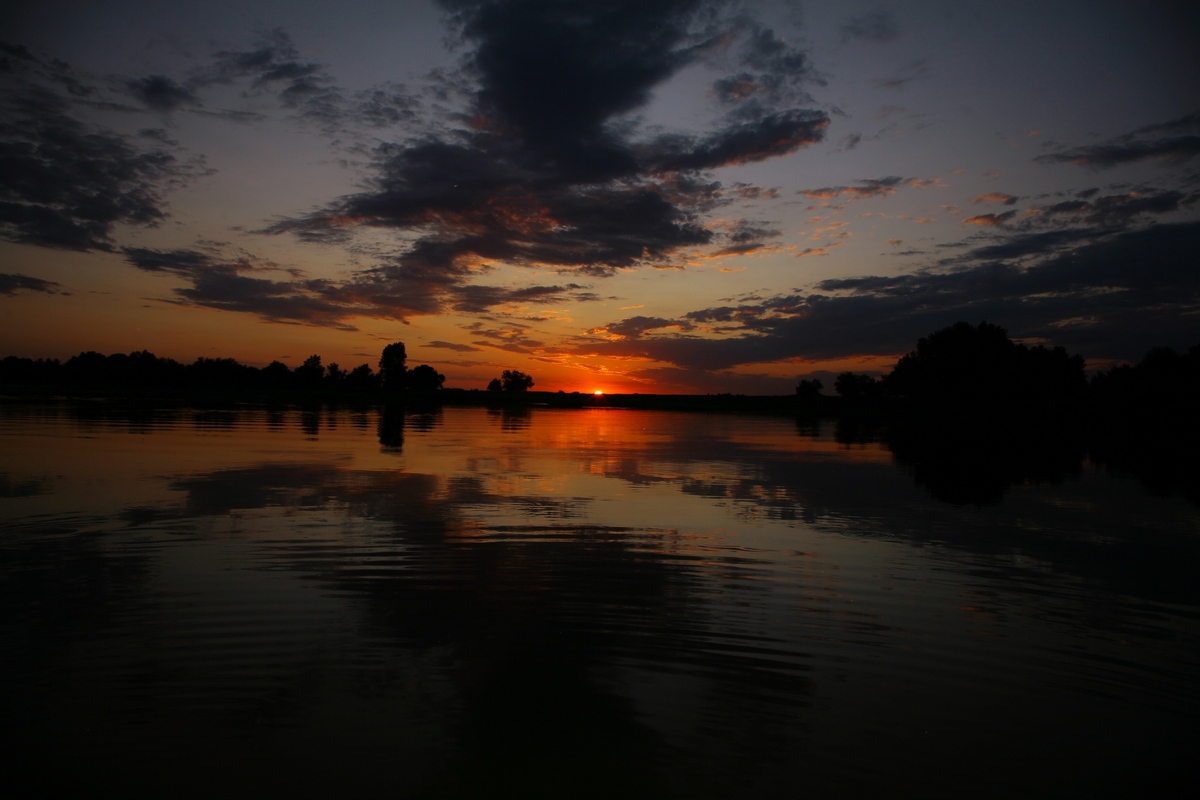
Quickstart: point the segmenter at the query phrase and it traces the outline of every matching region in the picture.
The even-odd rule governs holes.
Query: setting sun
[[[595,396],[600,396],[604,394],[605,393],[601,390],[595,390],[594,393]]]

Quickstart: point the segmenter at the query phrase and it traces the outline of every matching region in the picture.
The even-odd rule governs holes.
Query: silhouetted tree
[[[838,375],[835,381],[834,387],[838,395],[851,402],[860,402],[875,399],[882,393],[882,384],[873,377],[863,374],[857,374],[849,372],[845,372]]]
[[[63,366],[63,370],[68,380],[80,383],[96,383],[105,379],[107,372],[107,359],[103,354],[93,351],[86,351],[70,358]]]
[[[290,368],[278,360],[274,360],[260,371],[260,377],[263,383],[269,387],[281,389],[290,385],[293,376]]]
[[[187,380],[193,387],[228,389],[252,385],[257,378],[257,370],[242,364],[231,358],[211,358],[201,357],[186,368]]]
[[[494,378],[488,383],[487,387],[487,391],[492,392],[498,393],[503,390],[503,386],[499,378]]]
[[[407,372],[407,387],[410,391],[420,393],[433,393],[441,389],[446,377],[439,373],[432,367],[428,365],[420,365]]]
[[[17,383],[46,384],[57,383],[62,379],[63,365],[56,359],[39,359],[35,360],[13,356],[7,356],[0,363],[0,384],[7,383]]]
[[[823,385],[819,379],[805,379],[800,381],[795,390],[797,396],[804,400],[811,400],[820,396]]]
[[[356,367],[347,374],[345,383],[348,388],[359,391],[366,391],[374,388],[377,382],[376,375],[368,364],[364,363]]]
[[[883,382],[890,394],[911,399],[925,406],[952,406],[962,409],[990,407],[1012,410],[1019,406],[1044,405],[1079,399],[1086,388],[1083,357],[1069,356],[1061,346],[1050,350],[1040,346],[1030,348],[1012,342],[1004,328],[985,322],[975,326],[959,321],[918,341],[917,349],[900,359]]]
[[[310,387],[318,385],[321,381],[325,371],[319,355],[314,354],[307,358],[302,365],[294,370],[294,374],[299,382],[304,385]]]
[[[514,370],[505,370],[500,378],[503,391],[508,392],[524,392],[531,388],[534,384],[532,377],[522,372]]]
[[[387,345],[383,350],[379,362],[379,378],[382,388],[387,391],[402,391],[405,385],[406,371],[406,350],[404,344],[400,342],[395,342]]]

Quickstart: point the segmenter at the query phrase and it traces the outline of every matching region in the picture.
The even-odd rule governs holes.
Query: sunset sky
[[[430,363],[455,387],[480,388],[506,368],[533,374],[537,390],[788,394],[800,377],[885,370],[922,335],[959,320],[1000,324],[1021,342],[1062,344],[1097,368],[1159,346],[1200,344],[1200,12],[1183,2],[712,2],[701,0],[430,2],[17,0],[0,13],[0,354],[65,359],[81,351],[147,351],[184,361],[225,355],[260,367],[275,359],[295,367],[313,352],[346,368],[376,362],[385,343],[404,341],[411,365]]]

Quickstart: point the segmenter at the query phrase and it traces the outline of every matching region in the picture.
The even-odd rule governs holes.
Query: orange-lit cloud
[[[972,202],[976,204],[993,202],[1007,205],[1011,205],[1015,204],[1018,198],[1012,195],[1000,192],[991,192],[979,195],[973,198]]]
[[[1013,210],[997,214],[986,214],[969,217],[963,220],[963,224],[968,224],[984,226],[988,226],[1003,225],[1015,216],[1017,212]]]

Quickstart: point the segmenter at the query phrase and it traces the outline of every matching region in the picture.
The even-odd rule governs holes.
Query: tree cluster
[[[505,370],[499,378],[492,379],[487,386],[488,392],[522,393],[528,391],[534,384],[533,378],[527,374],[514,370]]]
[[[407,370],[404,344],[397,342],[385,346],[376,372],[366,362],[347,371],[336,362],[323,365],[321,355],[313,354],[294,369],[276,360],[261,369],[242,364],[231,358],[199,358],[189,365],[169,358],[161,358],[145,350],[126,354],[118,353],[106,356],[94,351],[83,352],[63,362],[53,359],[32,359],[9,356],[0,361],[0,383],[7,386],[22,385],[115,390],[132,389],[147,391],[265,392],[270,393],[308,392],[362,394],[382,390],[390,393],[433,394],[442,388],[446,377],[427,364]]]
[[[1087,379],[1082,355],[1069,355],[1063,347],[1029,346],[1012,342],[1004,328],[985,322],[975,325],[962,321],[919,339],[916,349],[899,359],[890,372],[880,378],[848,372],[838,375],[833,386],[846,407],[864,407],[884,404],[934,411],[1015,412],[1051,409],[1070,409],[1085,406],[1094,410],[1133,412],[1167,408],[1184,414],[1186,409],[1200,407],[1200,344],[1181,355],[1168,348],[1153,349],[1137,366],[1118,366]],[[801,380],[796,390],[801,399],[816,400],[822,385],[818,380]]]

